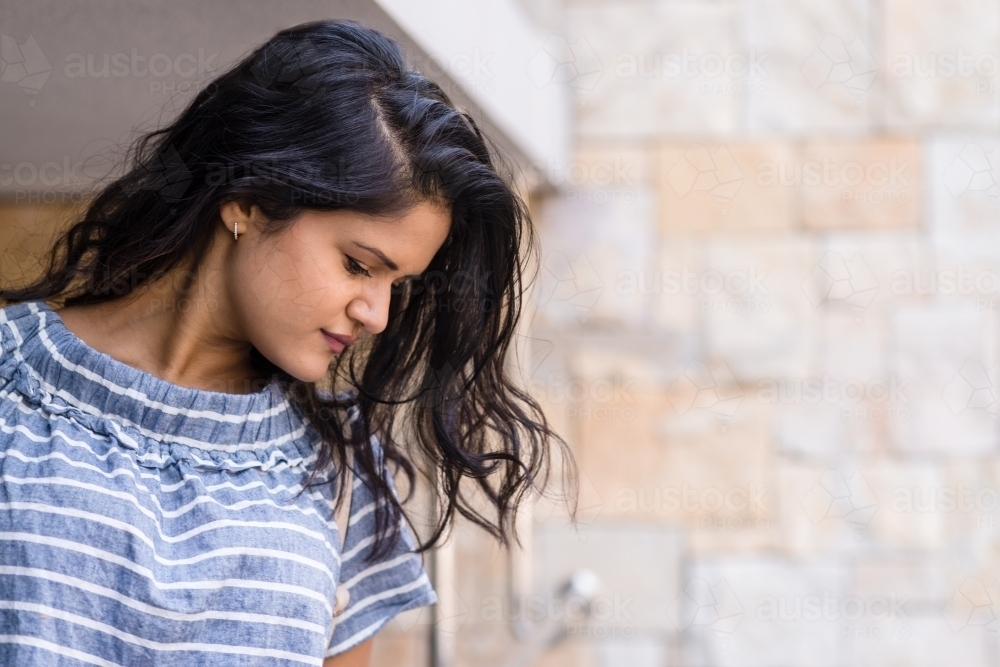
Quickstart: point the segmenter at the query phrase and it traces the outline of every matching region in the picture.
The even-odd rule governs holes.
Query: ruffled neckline
[[[12,381],[28,402],[55,414],[62,414],[139,451],[146,463],[159,466],[182,455],[196,465],[231,469],[249,467],[302,466],[314,459],[315,432],[287,397],[283,386],[276,378],[257,393],[229,394],[180,386],[124,363],[89,346],[67,328],[59,315],[45,301],[31,301],[0,308],[0,353],[0,377]]]

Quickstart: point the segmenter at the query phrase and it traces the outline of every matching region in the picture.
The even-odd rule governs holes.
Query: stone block
[[[837,554],[843,557],[862,550],[873,544],[870,526],[875,516],[883,511],[884,500],[880,498],[871,480],[870,472],[861,464],[832,462],[803,462],[780,459],[774,472],[777,500],[777,519],[780,530],[779,546],[788,555],[803,558],[820,553]]]
[[[622,518],[661,518],[693,523],[721,518],[769,516],[771,504],[767,475],[770,453],[766,422],[755,406],[738,407],[732,416],[722,419],[712,413],[707,399],[690,402],[687,397],[674,392],[656,394],[636,391],[635,419],[617,423],[610,421],[592,422],[589,428],[581,429],[581,463],[605,500],[606,511]]]
[[[534,667],[600,667],[594,641],[574,637],[570,637],[545,652],[533,663]]]
[[[848,571],[845,565],[832,561],[791,562],[772,557],[704,559],[691,565],[681,596],[672,602],[668,613],[685,633],[685,664],[714,665],[737,667],[763,665],[832,666],[843,664],[837,617],[844,601]],[[823,604],[835,606],[833,618],[823,615]]]
[[[817,373],[800,384],[804,391],[811,383],[813,392],[803,394],[815,399],[820,393],[823,402],[839,407],[844,421],[856,429],[849,437],[850,449],[862,452],[879,445],[889,422],[909,419],[912,409],[908,378],[901,376],[886,361],[890,330],[888,314],[903,300],[920,302],[924,297],[916,294],[913,288],[914,276],[926,281],[927,271],[924,256],[930,252],[914,233],[884,232],[866,234],[856,233],[832,235],[819,249],[815,266],[801,285],[820,315],[822,343]],[[798,379],[785,381],[793,386]]]
[[[811,404],[797,400],[797,383],[790,382],[791,389],[787,395],[791,403],[781,406],[776,426],[776,446],[781,453],[820,458],[826,458],[841,451],[844,445],[845,424],[839,406],[826,403]]]
[[[748,128],[752,131],[774,131],[801,134],[825,132],[858,132],[867,129],[879,107],[879,62],[872,4],[864,0],[846,0],[842,2],[824,2],[820,0],[755,0],[747,5],[747,46],[767,55],[764,67],[767,73],[768,94],[751,96],[748,101]]]
[[[664,641],[650,636],[630,639],[609,639],[597,642],[598,664],[602,667],[617,667],[621,665],[628,665],[632,667],[661,667],[667,663],[667,647]]]
[[[568,79],[577,94],[577,133],[582,137],[646,138],[694,132],[727,133],[736,127],[742,93],[733,87],[740,82],[740,69],[749,69],[745,53],[738,47],[734,35],[736,8],[728,3],[611,3],[568,8],[566,44],[574,54],[574,71]]]
[[[661,240],[656,261],[651,271],[641,273],[629,271],[622,274],[617,284],[618,288],[624,291],[646,292],[652,294],[653,311],[651,321],[658,331],[668,335],[694,339],[700,335],[702,301],[704,297],[700,279],[704,276],[704,241],[680,235],[672,235]]]
[[[941,135],[927,141],[924,150],[925,178],[927,209],[926,215],[929,239],[940,254],[953,264],[963,264],[978,258],[986,258],[995,263],[1000,260],[1000,151],[1000,143],[992,134],[956,133]]]
[[[886,105],[885,115],[888,126],[895,129],[913,130],[928,127],[957,126],[995,129],[1000,118],[1000,53],[996,38],[1000,31],[1000,7],[985,0],[888,0],[884,5]]]
[[[994,452],[997,442],[997,415],[1000,408],[997,392],[996,354],[997,338],[995,317],[989,314],[970,312],[954,305],[899,308],[893,316],[891,337],[890,371],[906,384],[905,393],[910,399],[908,419],[890,422],[892,445],[897,451],[909,453],[931,452],[953,457]]]
[[[709,244],[704,283],[722,283],[722,289],[705,295],[702,303],[706,356],[723,361],[738,380],[753,385],[763,379],[810,376],[815,373],[818,339],[817,314],[802,287],[810,269],[811,241],[782,236],[776,238],[730,239],[712,240]]]
[[[947,564],[941,557],[924,554],[902,554],[890,552],[875,554],[858,561],[853,574],[852,591],[861,598],[880,596],[887,599],[896,596],[907,601],[905,608],[908,614],[915,615],[923,609],[925,613],[936,605],[943,605],[955,593],[946,576]]]
[[[794,186],[774,183],[765,177],[770,165],[793,162],[795,153],[791,144],[779,141],[757,142],[728,140],[723,143],[694,141],[662,144],[658,158],[658,187],[661,229],[666,233],[685,233],[754,232],[787,230],[797,226],[795,209],[798,192]]]
[[[647,320],[650,310],[647,297],[641,294],[617,294],[614,286],[620,271],[648,271],[653,261],[655,213],[653,192],[647,188],[636,188],[635,197],[628,200],[602,201],[582,195],[573,201],[557,198],[543,202],[541,209],[544,222],[540,227],[540,274],[533,295],[540,323],[574,327],[609,325],[621,327],[639,327]]]
[[[842,632],[845,642],[850,642],[850,647],[846,652],[850,664],[860,667],[878,667],[894,664],[903,664],[918,667],[929,667],[948,664],[976,667],[984,667],[995,664],[996,639],[982,626],[965,628],[961,633],[954,632],[942,617],[916,617],[901,623],[866,621],[847,625]]]
[[[653,336],[634,331],[622,334],[599,332],[590,332],[574,341],[567,358],[568,371],[574,385],[565,387],[563,399],[570,403],[578,403],[588,397],[599,403],[619,399],[629,403],[632,388],[660,389],[670,385],[683,369],[680,352],[687,351],[678,344],[661,336]],[[558,394],[554,393],[553,398],[559,398]]]
[[[871,533],[881,546],[894,549],[918,549],[931,550],[946,547],[945,526],[950,517],[934,508],[934,500],[945,485],[940,467],[932,463],[882,460],[867,469],[866,477],[878,495],[880,501],[878,510],[873,517],[870,526]]]
[[[806,141],[802,146],[799,159],[792,165],[774,165],[774,177],[778,183],[796,183],[801,193],[803,222],[809,228],[825,230],[847,228],[865,229],[915,227],[920,225],[922,194],[920,151],[916,140],[905,137],[881,137],[858,141]]]
[[[647,142],[636,143],[613,140],[597,140],[589,141],[582,137],[573,151],[572,161],[566,165],[550,164],[550,175],[554,184],[568,189],[581,188],[604,189],[610,191],[622,191],[655,184],[655,153]]]
[[[1000,565],[993,554],[994,542],[1000,531],[1000,463],[996,456],[951,459],[941,464],[942,484],[936,488],[924,489],[922,504],[943,516],[945,537],[946,541],[970,539],[977,546],[973,548],[973,557],[977,568],[994,576],[1000,575]]]
[[[602,514],[615,512],[616,500],[623,491],[640,487],[654,487],[660,480],[660,474],[666,465],[665,452],[658,438],[658,419],[674,410],[664,391],[633,389],[606,403],[588,400],[580,404],[574,423],[579,435],[579,455],[577,461],[600,504],[596,509]]]
[[[534,538],[535,600],[540,608],[556,610],[551,613],[545,611],[546,617],[561,613],[557,603],[547,606],[548,601],[582,568],[596,574],[598,587],[591,603],[591,615],[586,619],[576,606],[560,610],[571,623],[589,628],[589,638],[630,638],[653,631],[670,631],[671,627],[665,612],[664,601],[677,597],[684,540],[677,530],[649,523],[600,521],[575,528],[563,522],[549,521],[537,524]],[[598,635],[598,628],[606,631]]]
[[[842,381],[865,378],[877,378],[885,376],[885,325],[882,317],[874,316],[864,317],[859,323],[858,318],[847,312],[826,311],[821,318],[824,343],[823,352],[822,372],[835,380]]]
[[[426,640],[422,636],[404,632],[400,630],[391,622],[375,636],[371,661],[371,667],[390,667],[403,664],[421,667],[429,663],[428,657],[429,653]]]
[[[915,230],[879,230],[866,232],[846,231],[829,234],[817,249],[819,254],[815,259],[815,265],[803,287],[814,306],[833,313],[852,314],[858,327],[862,328],[869,317],[879,318],[896,307],[901,300],[918,301],[925,300],[926,295],[920,294],[915,285],[924,283],[932,265],[933,249],[924,236]]]

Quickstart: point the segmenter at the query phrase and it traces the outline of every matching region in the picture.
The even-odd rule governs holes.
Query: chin
[[[327,365],[318,370],[312,369],[298,373],[291,373],[291,375],[304,382],[315,383],[319,382],[326,376],[328,369]]]
[[[299,381],[314,383],[321,381],[328,373],[331,360],[325,356],[313,360],[297,359],[288,364],[276,364],[284,371]]]

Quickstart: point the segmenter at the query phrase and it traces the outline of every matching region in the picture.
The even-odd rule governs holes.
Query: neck
[[[217,251],[209,250],[196,270],[183,266],[119,299],[99,304],[68,307],[57,311],[68,329],[91,347],[129,365],[180,386],[218,392],[242,394],[261,390],[266,381],[253,370],[250,359],[251,343],[244,337],[237,313],[232,311],[223,282],[221,244],[213,244]]]

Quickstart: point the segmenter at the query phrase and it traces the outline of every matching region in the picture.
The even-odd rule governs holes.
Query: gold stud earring
[[[234,220],[234,239],[237,240],[238,240],[237,229],[237,224]]]

